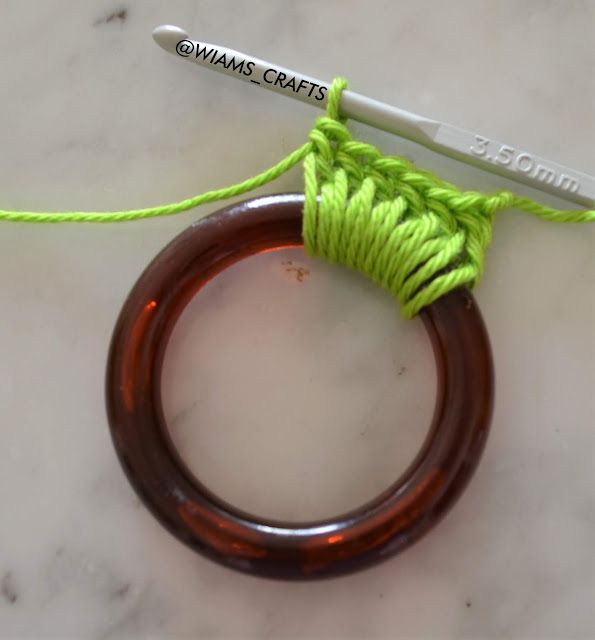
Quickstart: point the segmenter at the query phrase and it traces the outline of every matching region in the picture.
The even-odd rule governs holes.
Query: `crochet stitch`
[[[551,221],[580,223],[595,221],[595,211],[581,210],[564,211],[544,206],[506,191],[488,195],[472,191],[463,191],[399,156],[386,156],[373,146],[353,139],[339,111],[341,93],[348,85],[344,79],[336,78],[329,91],[326,115],[317,119],[307,142],[267,170],[240,183],[198,195],[177,203],[135,210],[110,212],[32,212],[0,210],[0,221],[49,223],[68,222],[118,222],[176,214],[203,204],[238,196],[274,180],[300,162],[304,163],[305,202],[303,220],[304,245],[308,253],[360,271],[385,288],[399,301],[405,317],[411,317],[443,295],[461,286],[475,287],[483,272],[485,252],[491,240],[495,212],[505,208],[517,208]]]

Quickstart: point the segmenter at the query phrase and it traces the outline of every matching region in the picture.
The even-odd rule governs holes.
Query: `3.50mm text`
[[[577,179],[564,173],[560,173],[550,166],[545,165],[538,159],[526,152],[518,150],[508,145],[496,143],[480,135],[475,135],[475,144],[470,146],[469,151],[476,156],[499,165],[506,166],[513,170],[527,175],[543,183],[551,185],[572,193],[577,193],[581,185]]]

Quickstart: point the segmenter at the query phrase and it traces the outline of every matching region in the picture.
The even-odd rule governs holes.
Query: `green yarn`
[[[140,209],[111,212],[33,212],[0,210],[0,220],[29,223],[78,223],[82,222],[103,223],[120,222],[167,216],[183,212],[197,206],[237,196],[253,190],[270,182],[282,175],[305,158],[311,150],[311,143],[306,143],[273,166],[263,172],[234,185],[203,193],[175,203]]]
[[[343,78],[336,78],[329,91],[326,116],[318,118],[307,142],[269,169],[240,183],[204,193],[176,203],[135,210],[108,212],[35,212],[0,210],[0,220],[31,223],[86,222],[119,222],[176,214],[203,204],[241,195],[274,180],[303,160],[304,167],[305,200],[303,226],[304,245],[308,253],[360,271],[385,288],[398,299],[406,317],[411,317],[440,297],[460,286],[475,286],[483,273],[485,252],[491,240],[493,220],[496,212],[506,208],[517,208],[551,221],[581,223],[595,221],[595,211],[584,210],[566,211],[550,208],[507,191],[488,195],[471,191],[463,191],[398,156],[386,156],[373,146],[353,139],[339,113],[340,96],[347,84]]]
[[[329,96],[327,115],[318,119],[309,137],[314,147],[304,160],[305,202],[303,228],[304,243],[308,253],[360,271],[385,288],[400,302],[404,316],[410,318],[440,297],[460,286],[475,286],[483,273],[485,252],[491,240],[494,215],[498,210],[514,207],[553,221],[564,222],[595,222],[595,211],[562,211],[544,206],[506,191],[490,195],[461,190],[426,171],[419,169],[403,157],[385,156],[372,145],[353,140],[339,112],[340,93],[347,85],[345,79],[334,80]]]

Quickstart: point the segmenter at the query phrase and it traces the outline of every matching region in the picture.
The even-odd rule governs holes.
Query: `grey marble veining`
[[[497,399],[492,430],[480,468],[463,497],[439,527],[408,552],[364,573],[323,583],[279,584],[232,573],[196,556],[166,533],[140,504],[119,467],[108,433],[103,400],[104,365],[112,327],[126,294],[148,261],[191,221],[219,208],[214,204],[173,218],[109,226],[0,226],[2,464],[0,474],[0,638],[591,638],[595,636],[595,426],[595,227],[555,226],[512,211],[500,214],[477,296],[491,334],[497,374]],[[164,203],[237,181],[262,170],[302,143],[319,111],[176,61],[153,44],[150,31],[159,23],[177,23],[193,34],[325,79],[341,73],[363,94],[510,141],[575,168],[595,174],[593,111],[595,100],[595,3],[580,0],[367,2],[195,1],[4,1],[0,23],[0,208],[110,210]],[[420,321],[404,322],[391,299],[359,276],[312,260],[295,250],[258,256],[215,280],[187,309],[173,336],[165,364],[164,405],[175,440],[189,464],[207,484],[231,502],[271,517],[305,518],[332,514],[367,500],[394,480],[417,450],[431,417],[435,378],[430,348]],[[403,154],[464,187],[493,190],[512,185],[360,124],[353,131],[388,152]],[[258,193],[301,190],[301,175],[297,169]]]

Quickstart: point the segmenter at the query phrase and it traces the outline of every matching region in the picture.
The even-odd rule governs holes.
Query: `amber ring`
[[[221,564],[246,573],[282,579],[308,579],[340,575],[370,566],[408,547],[434,526],[458,498],[478,463],[488,434],[493,398],[493,369],[489,342],[481,315],[470,292],[462,288],[442,297],[420,313],[433,345],[437,369],[438,387],[433,421],[421,450],[399,480],[370,502],[339,517],[314,522],[292,523],[261,519],[225,502],[200,482],[183,462],[170,437],[163,414],[160,385],[164,355],[173,327],[186,305],[209,280],[240,259],[270,249],[301,246],[303,196],[290,194],[259,198],[228,207],[192,225],[169,244],[144,271],[125,302],[112,337],[106,376],[107,412],[114,444],[125,472],[142,501],[170,532],[196,551]]]

